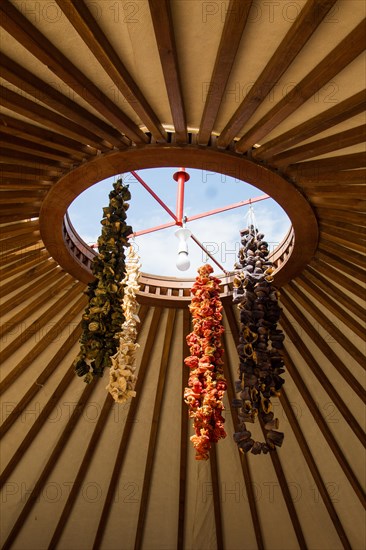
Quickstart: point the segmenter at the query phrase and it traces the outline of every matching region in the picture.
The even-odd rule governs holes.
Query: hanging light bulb
[[[190,261],[188,255],[188,248],[187,241],[191,235],[191,231],[185,227],[181,227],[175,232],[175,236],[179,239],[178,252],[178,257],[176,263],[176,267],[181,271],[186,271],[190,266]]]

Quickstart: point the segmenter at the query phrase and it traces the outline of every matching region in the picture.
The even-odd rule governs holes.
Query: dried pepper
[[[185,365],[191,369],[188,384],[184,392],[184,400],[189,406],[189,416],[193,419],[194,435],[190,438],[196,451],[196,460],[208,460],[211,444],[226,436],[222,413],[224,409],[223,398],[227,385],[223,372],[223,362],[222,358],[224,351],[221,344],[221,337],[224,331],[222,323],[222,306],[219,296],[219,286],[220,280],[210,275],[213,271],[212,267],[207,264],[198,269],[198,275],[191,291],[193,296],[189,308],[192,316],[193,330],[186,338],[191,355],[185,359]]]
[[[83,331],[80,340],[80,351],[73,363],[77,376],[84,376],[84,381],[88,383],[96,376],[102,376],[104,369],[111,366],[111,356],[116,353],[118,343],[115,337],[116,333],[120,332],[124,317],[122,309],[123,288],[121,284],[125,271],[125,260],[124,247],[128,246],[128,237],[132,232],[132,228],[126,224],[126,212],[129,207],[128,201],[131,197],[128,187],[119,179],[113,185],[113,189],[109,195],[109,206],[103,208],[102,231],[101,235],[98,239],[98,254],[94,257],[92,265],[92,272],[95,278],[88,286],[86,291],[89,301],[82,318],[82,327]]]
[[[141,265],[137,254],[131,245],[128,251],[126,265],[126,275],[122,282],[124,289],[124,294],[122,307],[125,319],[122,325],[122,330],[119,335],[119,346],[115,355],[111,357],[112,364],[110,370],[110,380],[107,388],[116,402],[121,403],[136,395],[134,389],[136,381],[136,352],[139,346],[136,342],[137,334],[137,325],[140,321],[138,314],[139,306],[136,297],[139,287],[138,281],[140,274],[140,269]]]
[[[240,396],[233,401],[233,406],[239,409],[238,415],[241,422],[238,431],[233,436],[241,451],[256,454],[269,452],[282,445],[284,434],[278,431],[278,419],[273,416],[271,396],[279,396],[284,380],[280,375],[284,372],[284,364],[281,352],[283,346],[284,334],[277,326],[281,311],[278,302],[279,292],[272,284],[274,267],[268,259],[268,243],[264,241],[264,235],[259,233],[252,225],[240,232],[242,246],[239,252],[239,263],[235,264],[236,272],[233,282],[233,301],[238,304],[240,312],[240,334],[238,352],[240,361],[239,378],[236,382],[236,391]],[[245,422],[254,422],[258,416],[264,429],[265,442],[254,441],[251,437],[251,432],[247,430]]]

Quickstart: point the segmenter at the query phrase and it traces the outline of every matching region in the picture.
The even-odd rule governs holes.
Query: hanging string
[[[256,235],[258,232],[256,220],[254,212],[254,208],[251,202],[251,199],[249,199],[249,209],[246,215],[247,222],[247,226],[248,228],[252,228],[254,231]]]

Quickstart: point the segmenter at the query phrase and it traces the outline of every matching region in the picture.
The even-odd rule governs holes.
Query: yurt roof
[[[1,277],[1,479],[2,493],[1,542],[4,549],[25,550],[56,549],[232,550],[262,548],[270,550],[365,548],[364,368],[365,364],[365,92],[365,3],[361,0],[306,0],[288,1],[216,0],[2,0],[1,5],[1,181],[0,185]],[[136,169],[164,166],[201,168],[238,176],[274,197],[289,214],[293,229],[276,258],[282,310],[280,324],[285,334],[286,384],[274,405],[285,439],[281,448],[265,455],[240,454],[232,437],[239,419],[231,406],[238,363],[236,347],[238,338],[237,307],[231,302],[231,277],[223,277],[225,371],[229,384],[225,400],[227,437],[214,446],[208,461],[196,461],[191,443],[192,427],[182,395],[189,373],[182,360],[190,353],[184,338],[190,330],[190,281],[143,273],[141,286],[137,395],[125,405],[115,404],[106,389],[108,374],[86,386],[75,374],[72,364],[77,355],[92,253],[68,227],[65,210],[76,195],[101,179]]]

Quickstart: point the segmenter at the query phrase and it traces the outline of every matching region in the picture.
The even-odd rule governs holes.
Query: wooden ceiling
[[[272,2],[244,0],[203,1],[199,0],[2,0],[1,5],[0,228],[1,242],[1,432],[2,548],[27,549],[193,549],[362,549],[365,543],[364,504],[365,232],[365,3],[360,0],[305,0]],[[117,407],[106,393],[107,378],[85,387],[74,375],[71,364],[77,353],[81,315],[86,303],[84,284],[62,269],[43,243],[39,218],[43,203],[57,182],[102,159],[105,165],[118,157],[121,168],[144,156],[146,164],[162,166],[181,151],[197,162],[212,150],[219,159],[228,155],[285,179],[314,213],[320,230],[316,251],[303,270],[281,287],[282,327],[286,335],[286,385],[275,407],[286,439],[280,451],[265,456],[239,455],[231,435],[237,424],[236,410],[231,408],[237,365],[235,345],[238,338],[236,311],[228,300],[225,304],[225,367],[229,385],[226,402],[227,438],[218,444],[208,463],[196,463],[189,439],[191,429],[181,395],[188,378],[183,366],[190,323],[187,307],[167,307],[163,300],[141,305],[139,372],[137,395],[127,407]],[[202,170],[220,169],[220,160],[213,166],[202,163]],[[98,171],[85,185],[98,181]],[[292,212],[298,223],[302,212]]]

